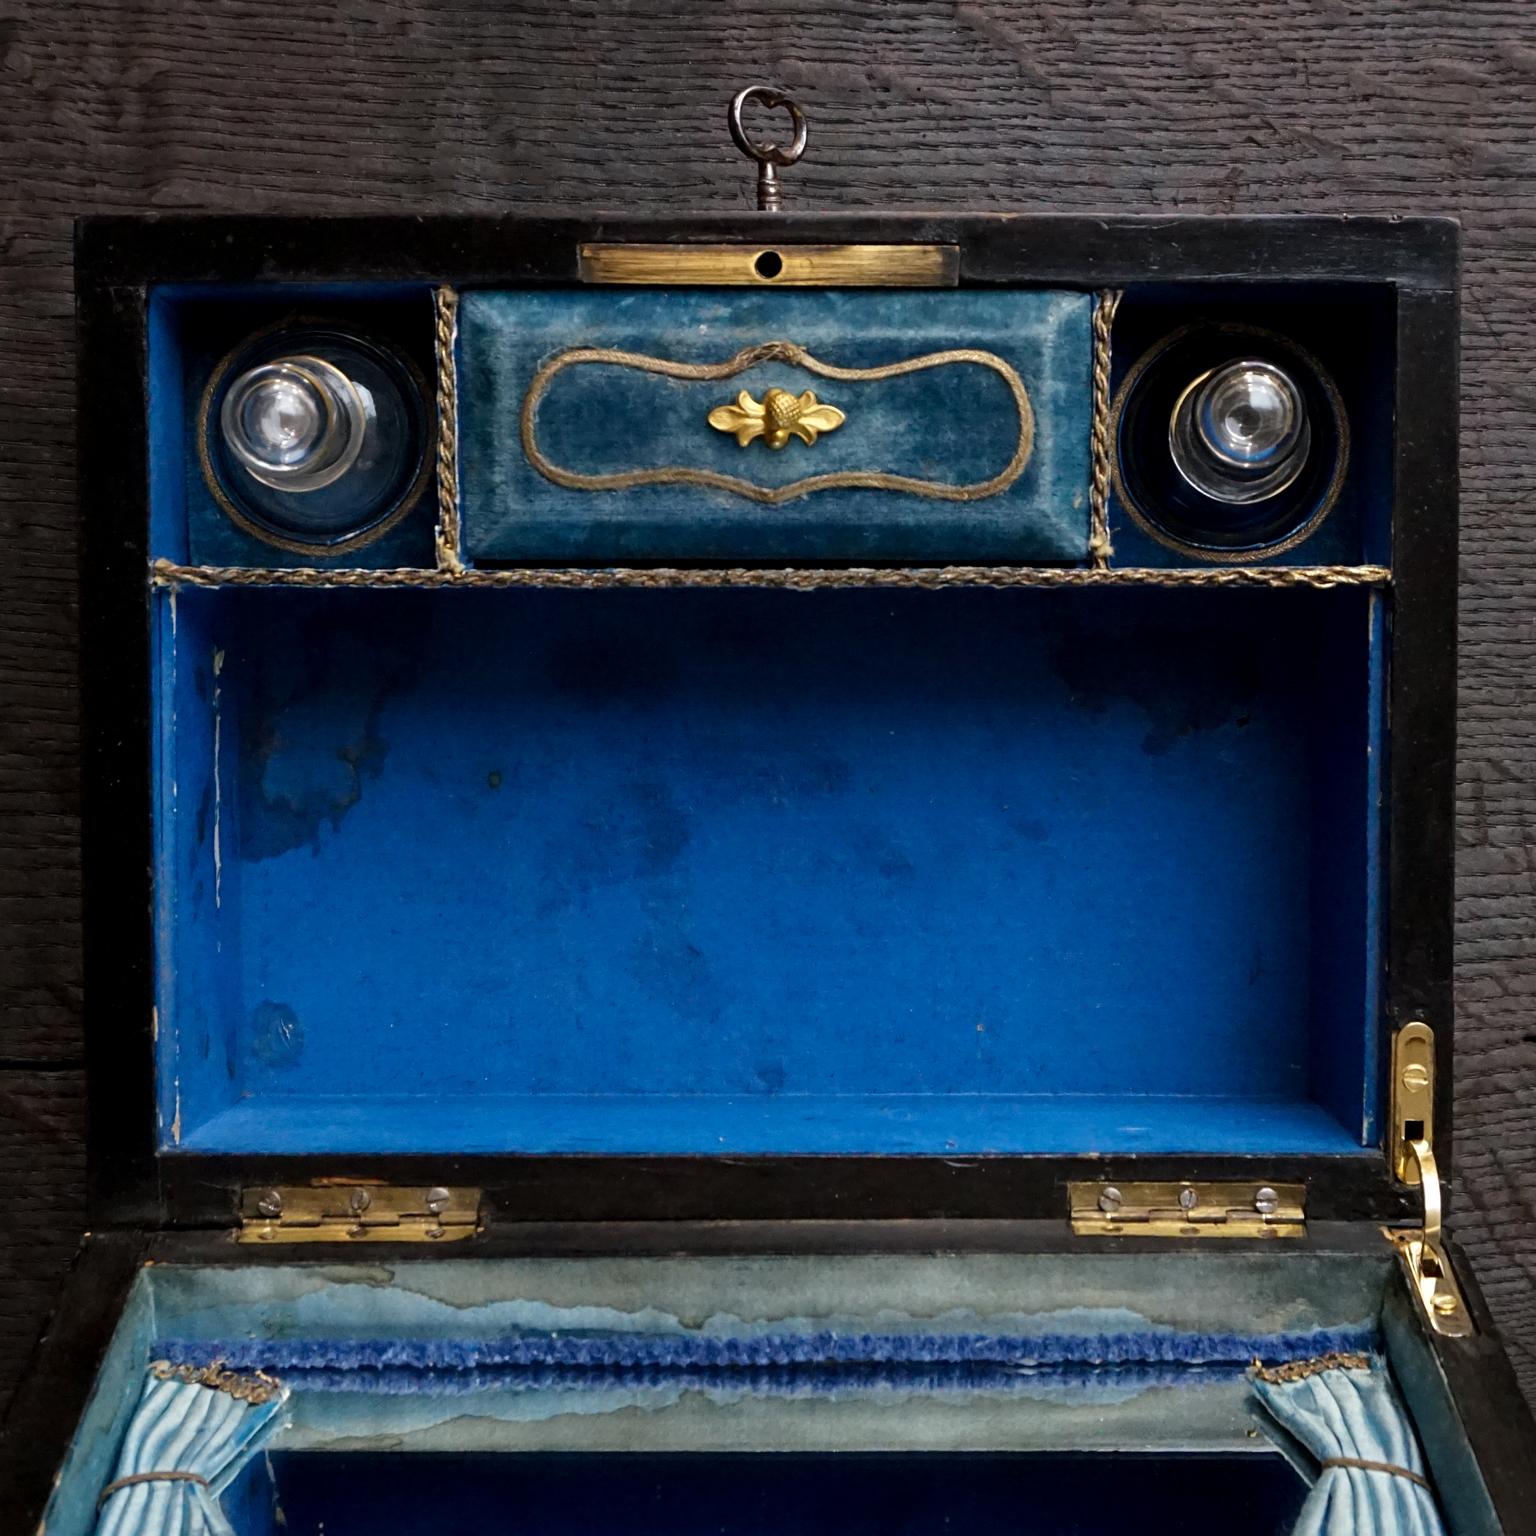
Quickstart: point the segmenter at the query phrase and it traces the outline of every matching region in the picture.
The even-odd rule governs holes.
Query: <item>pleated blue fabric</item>
[[[1300,1513],[1294,1536],[1445,1536],[1432,1491],[1414,1478],[1428,1479],[1420,1445],[1383,1360],[1374,1354],[1339,1356],[1253,1372],[1254,1389],[1267,1414],[1321,1463],[1321,1471]],[[1340,1461],[1374,1463],[1371,1467],[1335,1465]]]
[[[201,1368],[162,1361],[151,1366],[101,1507],[96,1536],[234,1536],[219,1506],[219,1497],[284,1424],[288,1390],[272,1378],[231,1372],[218,1365]]]

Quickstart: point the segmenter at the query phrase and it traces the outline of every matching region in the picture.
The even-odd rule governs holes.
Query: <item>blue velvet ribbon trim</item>
[[[917,1395],[1026,1393],[1037,1396],[1084,1389],[1126,1397],[1153,1387],[1186,1387],[1214,1381],[1241,1381],[1250,1367],[1229,1363],[1192,1365],[1169,1363],[1129,1366],[921,1366],[797,1367],[789,1370],[703,1369],[681,1372],[647,1367],[598,1372],[549,1367],[497,1366],[450,1370],[414,1368],[300,1368],[289,1372],[285,1383],[299,1393],[347,1393],[380,1396],[454,1396],[496,1391],[595,1394],[618,1391],[633,1393],[686,1391],[793,1399],[892,1392]]]
[[[158,1352],[175,1364],[221,1360],[227,1367],[275,1372],[299,1390],[435,1391],[673,1385],[811,1394],[845,1386],[898,1385],[910,1390],[1003,1389],[1027,1373],[1036,1384],[1047,1373],[1066,1381],[1111,1372],[1130,1387],[1195,1371],[1238,1374],[1257,1360],[1271,1366],[1331,1353],[1369,1351],[1377,1342],[1372,1327],[1350,1327],[1264,1335],[1160,1333],[1013,1335],[966,1333],[847,1334],[832,1332],[715,1336],[692,1333],[520,1333],[494,1339],[164,1340]]]

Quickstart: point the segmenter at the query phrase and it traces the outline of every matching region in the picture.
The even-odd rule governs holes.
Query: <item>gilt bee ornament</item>
[[[758,403],[747,390],[740,392],[735,403],[717,407],[709,413],[709,424],[719,430],[733,434],[742,448],[760,436],[770,449],[778,450],[785,447],[792,436],[812,446],[821,433],[835,430],[846,420],[845,413],[837,407],[817,401],[815,393],[808,390],[798,395],[779,387],[770,387]]]

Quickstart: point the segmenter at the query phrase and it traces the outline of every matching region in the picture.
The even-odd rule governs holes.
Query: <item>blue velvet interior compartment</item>
[[[606,1153],[1357,1152],[1371,1141],[1379,931],[1380,598],[1365,590],[1172,591],[640,592],[189,590],[157,596],[159,1085],[163,1146],[219,1152],[602,1152]]]
[[[198,451],[199,411],[206,384],[223,358],[251,335],[270,328],[321,320],[386,345],[410,362],[431,405],[434,389],[432,289],[420,284],[158,285],[149,291],[148,320],[150,546],[154,558],[213,566],[252,567],[326,566],[371,568],[434,565],[435,483],[432,479],[399,523],[376,539],[341,554],[287,550],[243,530],[221,508],[204,479]]]
[[[507,1528],[509,1509],[524,1536],[562,1536],[615,1529],[618,1510],[627,1536],[777,1536],[789,1530],[800,1536],[929,1536],[938,1531],[962,1531],[974,1536],[1011,1536],[1023,1526],[1034,1536],[1123,1536],[1125,1530],[1183,1536],[1223,1536],[1236,1529],[1254,1536],[1279,1536],[1292,1528],[1307,1485],[1278,1454],[1240,1454],[1161,1457],[1135,1455],[628,1455],[420,1456],[354,1455],[275,1455],[273,1473],[287,1536],[480,1536]],[[238,1530],[240,1536],[270,1536],[264,1508]]]
[[[1349,466],[1333,509],[1313,533],[1289,550],[1254,553],[1246,558],[1268,565],[1391,564],[1396,353],[1395,336],[1395,290],[1390,284],[1247,284],[1141,284],[1126,290],[1114,321],[1112,386],[1117,393],[1130,371],[1147,351],[1186,326],[1215,323],[1254,328],[1287,338],[1309,355],[1337,387],[1347,421]],[[1205,562],[1165,545],[1136,524],[1117,493],[1111,498],[1110,519],[1115,565],[1140,567],[1199,566]],[[1244,342],[1233,336],[1232,354],[1266,355],[1262,336]]]

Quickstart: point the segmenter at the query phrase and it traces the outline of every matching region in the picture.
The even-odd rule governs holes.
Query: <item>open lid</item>
[[[535,1215],[1062,1214],[1063,1184],[1075,1169],[1122,1177],[1217,1177],[1225,1170],[1311,1183],[1316,1215],[1390,1216],[1403,1202],[1383,1157],[1384,1062],[1395,1025],[1427,1018],[1439,1041],[1438,1101],[1447,1103],[1449,786],[1454,558],[1454,235],[1445,225],[1337,221],[944,220],[961,283],[1126,294],[1096,383],[1093,353],[1067,362],[1085,422],[1108,410],[1160,337],[1202,315],[1251,313],[1319,349],[1355,436],[1326,540],[1309,550],[1213,558],[1158,539],[1122,479],[1108,511],[1118,555],[1039,569],[475,576],[458,559],[381,579],[378,560],[268,561],[271,570],[200,569],[187,558],[186,527],[219,512],[187,453],[234,308],[381,306],[445,389],[485,378],[485,359],[433,348],[444,279],[515,298],[578,277],[578,248],[593,239],[762,243],[746,222],[184,221],[87,225],[82,236],[88,688],[92,709],[88,838],[95,1177],[104,1208],[142,1221],[230,1212],[238,1186],[339,1174],[486,1186]],[[782,218],[775,239],[922,242],[933,220]],[[149,503],[121,465],[148,463]]]

